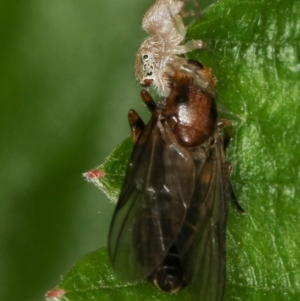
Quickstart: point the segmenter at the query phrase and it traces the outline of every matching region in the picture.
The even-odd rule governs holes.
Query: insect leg
[[[218,122],[218,128],[221,129],[221,128],[225,129],[225,135],[223,139],[223,145],[224,151],[225,151],[229,143],[232,136],[232,124],[230,120],[226,119],[219,119]]]
[[[228,192],[231,200],[237,209],[241,214],[246,214],[245,210],[242,207],[239,203],[236,196],[233,188],[231,183],[229,179],[230,173],[231,175],[232,168],[231,164],[229,162],[225,162],[225,169],[227,174],[228,182],[227,187],[228,185]],[[219,129],[221,128],[225,129],[225,136],[223,139],[223,145],[224,151],[225,151],[228,145],[232,135],[232,124],[230,120],[224,119],[219,119],[217,124]]]
[[[228,181],[228,190],[230,198],[238,211],[245,216],[246,212],[239,203],[233,189],[232,185],[230,181]]]
[[[246,214],[245,210],[242,207],[239,203],[236,196],[233,188],[231,183],[229,179],[230,173],[231,175],[232,168],[231,164],[228,162],[225,163],[225,168],[227,173],[228,181],[228,192],[231,200],[237,209],[241,214]],[[218,128],[224,128],[225,130],[225,136],[223,142],[224,151],[225,151],[228,145],[232,135],[232,124],[230,120],[225,119],[222,119],[218,120]]]
[[[132,138],[134,143],[135,144],[139,136],[145,127],[145,125],[143,121],[140,117],[135,110],[130,110],[128,113],[128,120],[131,130],[132,134]]]
[[[141,91],[141,96],[145,104],[150,112],[153,113],[155,110],[157,106],[156,105],[156,104],[151,95],[148,91],[144,90]]]
[[[237,209],[241,214],[246,214],[245,210],[242,207],[239,203],[236,196],[233,188],[231,183],[229,179],[230,173],[231,175],[232,168],[231,164],[229,162],[225,162],[225,167],[228,179],[228,191],[230,198]]]

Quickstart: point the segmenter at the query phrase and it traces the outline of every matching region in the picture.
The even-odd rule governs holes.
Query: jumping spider
[[[200,76],[197,72],[194,75],[192,70],[187,66],[187,61],[183,55],[188,52],[205,47],[205,43],[200,40],[191,40],[185,43],[186,28],[183,22],[181,15],[185,4],[188,0],[156,0],[148,10],[144,16],[142,23],[142,27],[150,36],[141,45],[136,55],[135,66],[135,73],[137,81],[144,87],[149,87],[151,84],[156,89],[159,95],[166,97],[170,94],[170,80],[174,75],[176,70],[187,72],[189,76],[192,76],[196,83],[210,92],[210,85],[205,78]]]

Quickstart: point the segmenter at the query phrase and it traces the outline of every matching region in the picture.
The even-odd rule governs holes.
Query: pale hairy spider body
[[[138,81],[141,85],[147,87],[151,85],[156,89],[159,95],[167,97],[171,91],[169,86],[170,79],[178,69],[185,72],[186,59],[182,55],[195,49],[199,49],[205,47],[204,43],[200,40],[191,40],[184,44],[186,29],[180,14],[182,11],[187,0],[156,0],[148,10],[144,16],[142,23],[142,28],[151,36],[143,42],[136,55],[135,68],[135,74]],[[209,83],[204,83],[205,79],[198,79],[198,75],[195,75],[195,83],[201,82],[202,87],[209,86]]]

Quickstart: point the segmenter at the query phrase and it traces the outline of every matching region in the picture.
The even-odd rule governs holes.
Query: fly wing
[[[131,157],[123,186],[110,228],[108,249],[113,267],[117,275],[124,280],[131,281],[139,280],[148,276],[163,260],[176,239],[184,221],[186,213],[186,209],[189,205],[193,194],[195,180],[195,165],[189,152],[178,144],[168,124],[153,116],[136,143]]]
[[[208,155],[206,160],[199,161],[196,173],[195,191],[193,197],[188,213],[177,242],[180,255],[181,256],[187,279],[187,282],[191,292],[193,300],[217,301],[221,301],[224,293],[226,268],[225,263],[225,256],[226,250],[225,246],[227,211],[227,196],[228,178],[225,169],[225,161],[221,135],[216,131],[215,138],[215,142],[210,155]]]

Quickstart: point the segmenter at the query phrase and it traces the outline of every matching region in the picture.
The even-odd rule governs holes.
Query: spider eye
[[[150,76],[154,73],[151,71],[152,72],[147,72],[147,75]]]
[[[143,56],[143,60],[148,60],[149,56],[146,54],[144,55]]]

